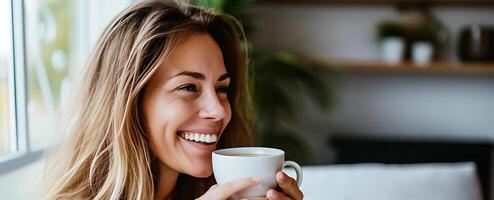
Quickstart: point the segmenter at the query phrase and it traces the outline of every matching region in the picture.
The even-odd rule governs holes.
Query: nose
[[[222,119],[226,116],[226,111],[223,104],[221,102],[216,93],[217,92],[210,92],[212,93],[204,94],[203,98],[201,98],[201,108],[199,112],[199,117],[205,119],[213,119],[214,121],[218,121]]]

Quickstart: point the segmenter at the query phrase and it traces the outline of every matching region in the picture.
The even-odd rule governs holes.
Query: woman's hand
[[[242,178],[244,179],[240,179],[227,182],[223,184],[218,185],[218,184],[214,185],[203,195],[196,200],[225,200],[227,199],[234,194],[242,190],[247,188],[252,187],[260,183],[260,180],[257,178]]]
[[[284,172],[280,171],[276,174],[276,180],[278,184],[282,191],[277,191],[273,189],[268,190],[266,197],[270,200],[302,200],[303,198],[303,194],[299,188],[297,184],[296,180],[295,180],[284,173]]]

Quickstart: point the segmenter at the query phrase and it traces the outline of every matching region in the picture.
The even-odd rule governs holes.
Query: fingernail
[[[256,183],[260,183],[261,181],[261,179],[257,177],[252,177],[251,180]]]
[[[286,175],[282,172],[280,172],[278,173],[282,175],[278,175],[278,176],[280,180],[284,180]]]
[[[268,198],[271,198],[269,199],[273,198],[273,199],[277,197],[277,194],[273,191],[275,190],[270,189],[267,194]]]

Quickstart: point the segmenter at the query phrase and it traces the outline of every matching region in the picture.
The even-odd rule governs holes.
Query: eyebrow
[[[201,80],[205,80],[205,75],[204,75],[201,73],[188,71],[185,71],[181,72],[172,76],[171,78],[174,78],[178,76],[189,76],[193,78]],[[222,81],[230,77],[228,73],[226,73],[222,75],[218,78],[218,81]]]

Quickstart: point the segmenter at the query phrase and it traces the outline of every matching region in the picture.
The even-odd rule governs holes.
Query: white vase
[[[385,63],[392,64],[397,64],[401,62],[403,58],[404,46],[404,40],[400,37],[390,37],[383,39],[381,42],[381,56]]]
[[[427,42],[415,42],[412,47],[412,59],[415,65],[422,67],[428,65],[431,61],[433,51],[433,47],[431,43]]]

